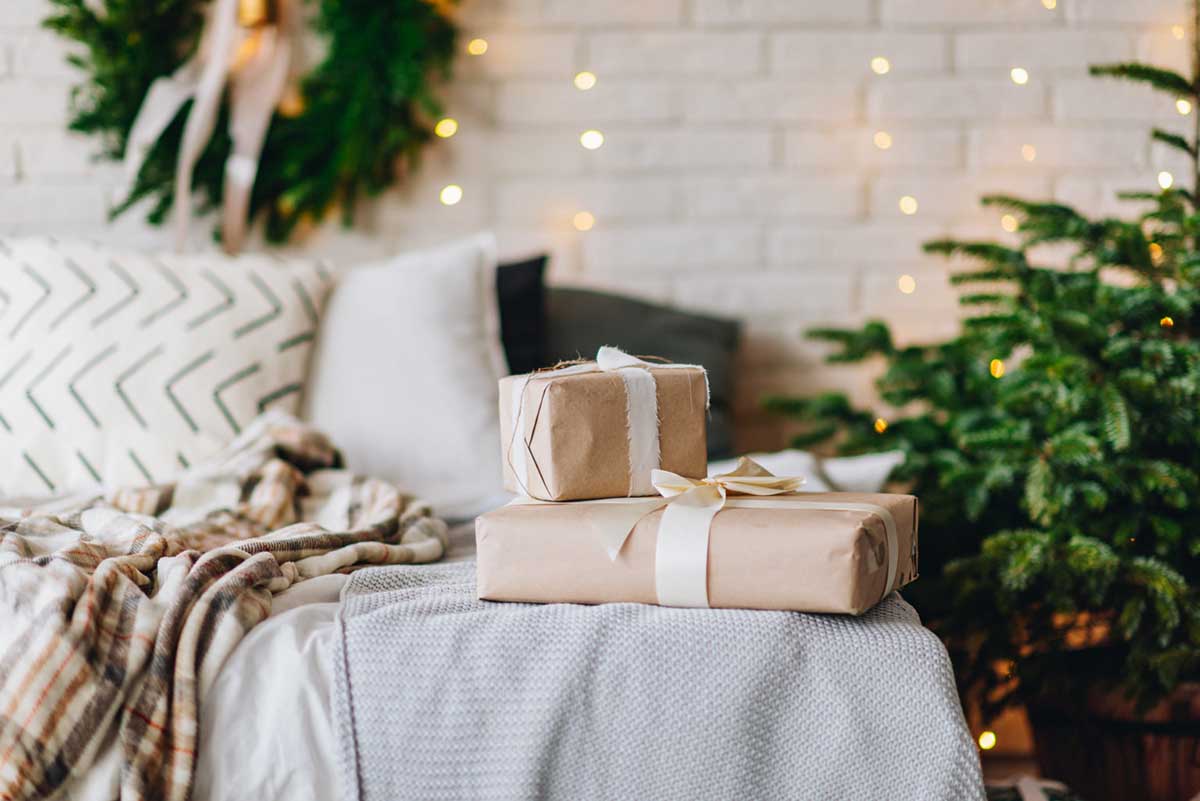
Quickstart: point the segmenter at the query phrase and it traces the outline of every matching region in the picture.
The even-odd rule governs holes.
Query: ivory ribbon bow
[[[729,494],[767,496],[795,493],[803,484],[805,479],[797,477],[776,477],[747,457],[741,457],[733,471],[696,481],[659,468],[652,472],[652,483],[662,496],[672,499],[665,508],[658,532],[656,554],[656,585],[660,603],[674,606],[705,607],[709,605],[707,587],[708,542],[712,520],[725,505]]]
[[[666,363],[652,364],[611,346],[601,346],[594,361],[529,374],[512,383],[512,439],[509,451],[510,465],[526,493],[532,496],[525,484],[529,479],[529,447],[526,432],[522,431],[524,398],[530,380],[596,372],[618,372],[625,385],[627,400],[627,433],[629,444],[630,495],[652,495],[651,472],[660,465],[659,424],[656,382],[648,368],[685,368],[702,369],[695,365]]]
[[[124,159],[124,180],[131,191],[149,152],[186,102],[192,100],[177,158],[174,192],[174,234],[176,250],[184,248],[191,215],[192,172],[215,127],[224,86],[229,81],[231,104],[229,132],[233,149],[226,163],[222,213],[222,243],[227,252],[236,253],[242,246],[246,231],[249,200],[266,134],[275,107],[283,93],[288,76],[296,14],[291,2],[278,1],[278,21],[274,26],[249,30],[238,25],[238,0],[212,0],[196,54],[170,75],[158,79],[150,86],[128,136]]]

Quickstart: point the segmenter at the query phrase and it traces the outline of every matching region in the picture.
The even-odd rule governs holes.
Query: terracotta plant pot
[[[1083,709],[1069,709],[1048,703],[1028,706],[1034,737],[1035,753],[1041,774],[1066,783],[1080,796],[1091,801],[1123,801],[1136,798],[1145,801],[1187,801],[1200,793],[1200,684],[1184,684],[1160,704],[1141,714],[1126,699],[1114,694],[1094,694]]]

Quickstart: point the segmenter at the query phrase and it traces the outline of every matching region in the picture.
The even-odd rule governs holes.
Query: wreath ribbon
[[[244,244],[251,192],[266,135],[274,110],[286,87],[295,33],[293,7],[287,0],[279,0],[277,22],[269,27],[249,29],[238,24],[238,0],[215,0],[210,5],[196,53],[174,72],[152,82],[131,128],[124,155],[124,179],[131,189],[152,147],[186,102],[191,100],[176,164],[174,195],[174,235],[176,248],[181,251],[186,244],[191,214],[191,187],[193,170],[214,131],[224,87],[230,85],[231,107],[229,131],[233,148],[225,166],[221,223],[222,242],[226,252],[237,253]]]

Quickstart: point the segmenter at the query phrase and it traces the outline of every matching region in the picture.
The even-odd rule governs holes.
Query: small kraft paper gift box
[[[706,430],[709,394],[706,374],[702,366],[651,363],[610,347],[602,347],[596,360],[502,379],[499,394],[501,441],[505,488],[511,492],[541,500],[552,501],[655,495],[650,472],[660,468],[688,477],[704,477],[707,466]]]
[[[584,603],[631,602],[687,607],[740,608],[860,614],[918,576],[918,499],[900,494],[796,492],[804,479],[776,477],[746,458],[730,473],[699,481],[656,470],[653,482],[665,498],[614,498],[561,504],[522,499],[477,518],[477,591],[481,600]]]

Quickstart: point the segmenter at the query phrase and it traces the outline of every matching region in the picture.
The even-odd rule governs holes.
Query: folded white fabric
[[[499,335],[497,300],[494,287],[496,262],[494,237],[486,233],[431,250],[403,254],[389,260],[351,268],[341,273],[327,307],[306,394],[306,416],[340,445],[350,469],[392,482],[431,501],[439,514],[452,517],[474,515],[502,492],[498,442],[497,383],[506,371]]]
[[[803,476],[805,480],[804,492],[882,492],[890,472],[905,459],[901,451],[889,451],[849,457],[820,458],[806,451],[790,449],[771,453],[756,453],[748,455],[751,459],[775,475]],[[729,472],[735,468],[737,459],[710,462],[708,471],[710,476]]]

